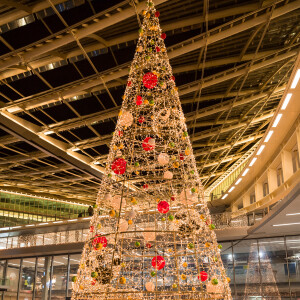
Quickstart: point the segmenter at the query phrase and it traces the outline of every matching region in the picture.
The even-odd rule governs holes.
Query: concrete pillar
[[[255,194],[256,202],[257,202],[263,198],[263,184],[261,182],[257,182],[255,185]]]
[[[250,205],[250,193],[245,193],[242,199],[243,199],[243,207],[246,207]]]
[[[234,212],[238,211],[238,204],[237,203],[233,203],[231,208],[232,212]]]
[[[269,168],[267,171],[267,175],[269,188],[269,193],[272,193],[276,188],[277,190],[277,174],[276,169]]]
[[[284,182],[290,177],[293,175],[293,166],[292,157],[292,153],[291,151],[283,150],[281,153],[282,168],[283,174],[283,180]]]
[[[41,298],[43,300],[48,300],[48,296],[49,286],[47,286],[47,282],[50,286],[50,273],[51,261],[51,257],[47,256],[49,257],[46,256],[44,262],[44,277],[43,275],[41,282],[42,280],[42,286],[43,286]]]

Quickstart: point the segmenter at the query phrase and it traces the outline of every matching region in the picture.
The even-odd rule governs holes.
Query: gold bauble
[[[121,277],[119,281],[121,285],[122,284],[125,284],[126,282],[126,278],[125,277]]]
[[[179,162],[174,162],[173,165],[174,168],[178,168],[179,166]]]

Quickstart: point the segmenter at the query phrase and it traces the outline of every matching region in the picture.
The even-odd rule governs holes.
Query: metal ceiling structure
[[[145,6],[145,1],[121,0],[100,1],[96,0],[0,0],[0,190],[23,192],[28,194],[49,196],[88,204],[94,202],[103,171],[127,79],[128,69],[134,55],[141,12]],[[300,0],[250,0],[154,0],[160,13],[161,28],[167,32],[166,44],[178,87],[201,177],[205,186],[209,187],[258,142],[265,131],[283,93],[300,48]]]

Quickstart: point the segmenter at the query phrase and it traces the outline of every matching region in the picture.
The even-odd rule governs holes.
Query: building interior
[[[0,294],[2,300],[53,300],[72,299],[72,278],[77,272],[84,243],[89,232],[91,216],[90,207],[95,205],[116,125],[130,66],[134,55],[146,0],[0,0],[0,267]],[[160,14],[160,24],[167,36],[165,43],[174,75],[204,193],[216,230],[217,240],[222,244],[221,257],[228,276],[233,300],[300,299],[300,40],[300,0],[152,0]],[[103,207],[103,219],[107,218],[107,210]]]

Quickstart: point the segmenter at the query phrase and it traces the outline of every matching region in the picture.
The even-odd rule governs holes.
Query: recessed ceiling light
[[[257,159],[255,156],[250,163],[249,165],[250,167],[253,166]]]
[[[227,194],[223,195],[224,196],[220,199],[225,199],[228,195],[229,194]]]
[[[244,176],[249,172],[249,168],[248,168],[243,172],[242,176]]]
[[[261,146],[258,151],[256,155],[260,155],[264,149],[265,147],[265,145],[261,145]]]
[[[235,185],[238,185],[242,180],[242,178],[240,178],[236,181]]]
[[[285,110],[292,96],[292,93],[288,93],[285,98],[285,99],[281,108],[283,110]]]
[[[278,124],[282,116],[282,114],[278,114],[274,122],[272,127],[277,127]]]
[[[292,223],[278,224],[274,224],[273,226],[275,227],[284,226],[299,225],[300,225],[300,222],[295,222],[297,223]]]
[[[286,216],[300,215],[300,211],[299,213],[287,213]]]
[[[300,78],[300,69],[298,69],[293,80],[291,87],[292,89],[296,88],[298,82]]]
[[[229,192],[233,191],[235,187],[233,186],[229,189],[228,193]]]
[[[270,130],[267,135],[264,142],[267,143],[270,139],[274,131],[272,130]]]

